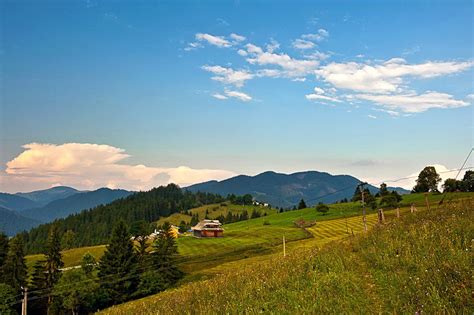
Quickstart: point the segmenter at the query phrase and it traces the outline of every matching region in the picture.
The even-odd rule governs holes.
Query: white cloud
[[[212,96],[217,99],[224,100],[228,98],[229,97],[227,97],[224,95],[217,93],[213,94]]]
[[[195,36],[196,40],[201,41],[205,41],[212,45],[222,48],[223,47],[230,47],[232,46],[230,42],[223,37],[221,36],[216,36],[208,34],[202,33],[197,33]]]
[[[24,151],[7,163],[6,174],[1,176],[7,179],[4,183],[8,183],[9,187],[2,187],[10,191],[16,189],[24,191],[49,187],[60,184],[71,186],[81,189],[95,189],[100,187],[121,188],[132,190],[146,190],[159,185],[170,183],[175,183],[182,186],[213,179],[223,179],[231,177],[235,173],[224,170],[202,169],[194,169],[184,166],[171,168],[149,167],[141,164],[133,165],[124,162],[130,156],[122,149],[108,145],[104,145],[85,143],[67,143],[58,145],[54,144],[31,143],[23,146]]]
[[[306,78],[304,77],[300,77],[302,78],[297,77],[297,78],[292,79],[292,81],[297,82],[305,82],[306,80]]]
[[[187,44],[189,45],[183,49],[186,51],[190,51],[203,47],[201,43],[197,42],[192,42]]]
[[[276,69],[262,69],[257,71],[257,76],[260,77],[268,77],[277,78],[282,76],[283,75],[281,71]]]
[[[344,63],[331,63],[315,71],[318,76],[337,87],[350,90],[374,93],[387,93],[400,91],[403,83],[403,78],[408,76],[420,78],[430,78],[460,72],[465,70],[473,66],[474,62],[428,62],[420,64],[407,64],[405,60],[401,58],[393,58],[383,63],[375,65],[354,62]]]
[[[292,46],[297,49],[305,50],[306,49],[310,49],[315,47],[315,45],[313,42],[302,39],[297,39],[292,42]]]
[[[246,36],[245,38],[244,36],[233,33],[231,35],[230,33],[230,38],[231,38],[237,42],[241,42],[246,40]]]
[[[304,60],[296,59],[292,58],[286,54],[280,54],[265,52],[259,47],[255,45],[251,44],[246,44],[247,52],[252,56],[246,60],[251,64],[256,65],[272,65],[280,67],[283,71],[285,76],[290,77],[302,77],[310,73],[313,73],[319,64],[319,62],[315,60]]]
[[[242,87],[246,81],[251,79],[255,76],[249,72],[245,70],[234,70],[230,68],[226,68],[221,66],[210,66],[206,65],[201,68],[216,75],[210,79],[221,82],[225,84],[231,84],[237,87]]]
[[[439,190],[442,191],[442,185],[446,179],[451,178],[455,178],[459,170],[452,170],[441,164],[433,163],[432,164],[428,163],[423,165],[426,165],[435,167],[436,171],[440,176],[442,180],[439,184]],[[420,165],[420,170],[416,172],[411,173],[411,174],[405,177],[408,178],[394,182],[387,181],[386,183],[390,186],[398,186],[410,190],[416,185],[416,180],[419,174],[424,167],[424,166]],[[462,170],[459,175],[457,179],[462,179],[466,171],[467,170]]]
[[[225,93],[228,97],[231,97],[236,98],[242,101],[247,102],[252,100],[252,97],[249,95],[245,93],[238,91],[226,90]]]
[[[466,96],[466,99],[471,100],[471,103],[474,99],[474,94],[470,94]]]
[[[305,34],[301,36],[302,39],[314,41],[318,41],[318,42],[322,41],[328,37],[329,37],[329,33],[327,30],[323,29],[319,29],[317,33],[311,34]]]
[[[240,49],[236,52],[241,56],[245,56],[244,57],[248,55],[247,51],[243,50],[244,49]]]
[[[275,52],[274,51],[279,49],[280,48],[280,44],[276,41],[277,40],[271,39],[269,44],[266,45],[266,50],[271,53]]]
[[[309,94],[304,97],[309,100],[317,100],[335,102],[339,103],[342,101],[334,97],[318,94]]]
[[[324,94],[325,92],[322,88],[316,87],[315,86],[314,91],[318,94]]]
[[[402,111],[408,113],[416,113],[423,112],[429,109],[436,108],[454,108],[467,106],[470,104],[461,100],[454,99],[452,95],[436,92],[429,91],[421,95],[413,94],[390,95],[378,94],[358,94],[354,95],[355,98],[371,101],[391,111]]]
[[[368,117],[372,119],[377,119],[377,117],[373,115],[370,115],[369,113]]]
[[[315,51],[309,54],[307,54],[303,57],[310,59],[319,60],[325,60],[330,57],[330,54],[321,52],[319,51]]]

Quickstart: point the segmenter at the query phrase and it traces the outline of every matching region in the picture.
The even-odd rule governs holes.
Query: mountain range
[[[353,176],[347,175],[332,175],[328,173],[313,171],[299,172],[291,174],[285,174],[269,171],[253,176],[241,175],[221,181],[210,181],[185,187],[192,192],[208,192],[223,195],[234,194],[238,195],[251,194],[257,201],[271,204],[273,206],[287,208],[297,205],[300,200],[304,199],[308,206],[319,202],[328,203],[332,203],[345,198],[352,198],[355,188],[361,181]],[[410,192],[406,190],[398,187],[388,187],[389,190],[394,190],[402,194]],[[371,185],[366,185],[372,193],[378,192],[378,188]]]
[[[119,189],[115,190],[107,188],[102,188],[92,191],[80,191],[70,187],[61,186],[49,189],[23,193],[10,194],[6,193],[0,193],[0,230],[11,236],[24,230],[28,230],[40,224],[49,222],[75,214],[83,210],[93,208],[103,204],[107,204],[118,199],[127,197],[134,192]]]

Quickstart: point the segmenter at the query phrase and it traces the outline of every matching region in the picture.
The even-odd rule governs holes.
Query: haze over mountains
[[[351,199],[356,186],[361,181],[353,176],[345,175],[332,175],[324,172],[310,171],[289,174],[285,174],[268,171],[255,176],[240,175],[223,181],[210,181],[189,186],[184,189],[194,192],[207,192],[226,196],[230,194],[241,195],[250,194],[258,201],[268,203],[275,207],[290,208],[297,204],[301,199],[305,200],[308,206],[313,205],[319,202],[332,203],[345,198]],[[118,189],[101,188],[93,191],[80,191],[71,187],[61,186],[43,190],[14,194],[0,193],[0,230],[4,230],[10,235],[29,229],[38,225],[60,219],[87,209],[93,208],[99,205],[108,204],[118,199],[127,197],[134,192]],[[408,191],[401,188],[388,188],[401,193],[408,193]],[[368,185],[371,191],[376,192],[379,188]]]
[[[45,223],[77,213],[83,210],[92,208],[102,204],[107,204],[115,200],[126,197],[133,193],[125,190],[104,188],[92,191],[80,191],[70,187],[61,186],[49,189],[25,193],[7,194],[9,193],[0,193],[0,230],[4,231],[9,235],[13,235],[24,230],[28,230],[42,223]]]
[[[332,203],[345,198],[352,198],[355,188],[361,180],[349,175],[332,175],[328,173],[313,171],[299,172],[291,174],[285,174],[269,171],[253,176],[241,175],[222,181],[213,181],[192,185],[186,188],[193,192],[199,191],[220,194],[224,196],[232,193],[237,195],[250,194],[258,201],[268,203],[276,207],[282,207],[287,208],[296,205],[301,199],[305,200],[308,206],[319,202],[328,203]],[[389,190],[395,190],[400,193],[409,193],[406,189],[395,187],[389,187]],[[373,192],[379,191],[377,187],[368,185],[369,190]]]

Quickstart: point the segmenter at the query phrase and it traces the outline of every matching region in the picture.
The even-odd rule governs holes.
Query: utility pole
[[[21,287],[21,288],[23,291],[24,297],[23,295],[22,308],[22,315],[27,315],[27,292],[28,288],[26,286],[25,288]]]
[[[361,192],[361,198],[363,210],[363,218],[364,232],[367,232],[366,212],[365,208],[364,195],[364,185],[368,184],[364,182],[359,184],[359,188]]]

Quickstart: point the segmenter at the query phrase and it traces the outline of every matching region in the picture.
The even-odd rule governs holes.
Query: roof
[[[193,227],[192,226],[192,230],[202,230],[219,231],[223,231],[222,225],[219,220],[208,220],[206,219],[201,221]]]

